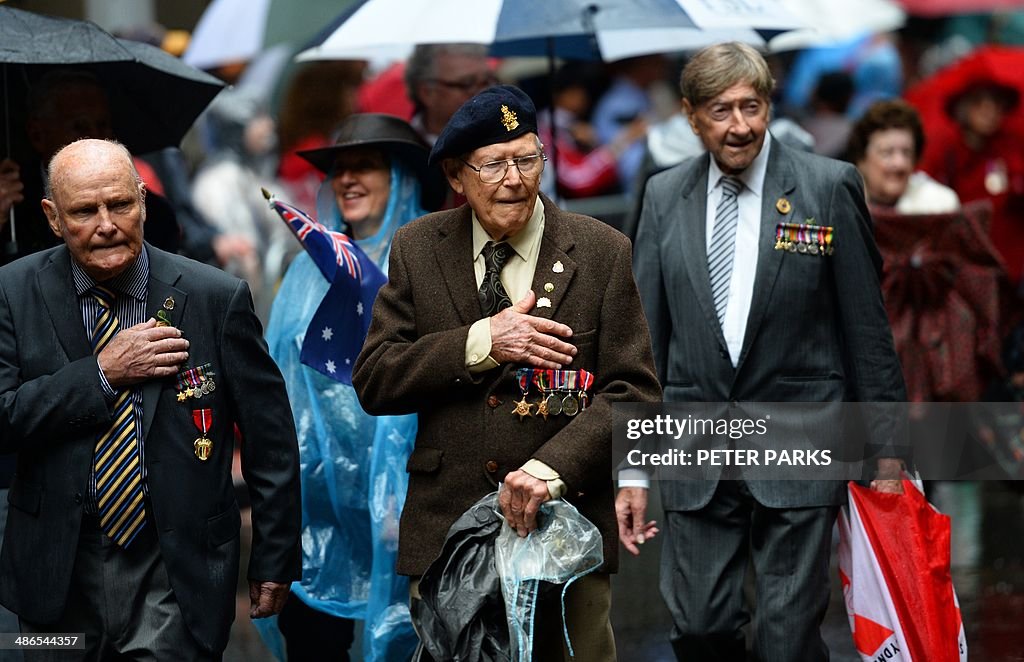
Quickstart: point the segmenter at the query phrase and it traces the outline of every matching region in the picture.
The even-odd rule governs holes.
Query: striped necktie
[[[500,280],[500,273],[514,251],[507,242],[498,243],[488,242],[482,250],[486,269],[478,294],[484,316],[489,317],[512,305],[510,298]]]
[[[708,249],[708,264],[712,296],[720,325],[724,324],[724,318],[728,299],[734,256],[736,235],[739,213],[737,197],[743,183],[731,176],[723,176],[720,182],[722,186],[722,196],[717,208],[711,243]]]
[[[137,431],[131,388],[117,390],[112,425],[96,439],[93,461],[93,470],[101,529],[122,548],[126,548],[145,525],[145,516]],[[120,324],[112,308],[117,295],[110,289],[97,285],[86,292],[99,303],[100,308],[91,339],[94,354],[98,355],[118,332]]]

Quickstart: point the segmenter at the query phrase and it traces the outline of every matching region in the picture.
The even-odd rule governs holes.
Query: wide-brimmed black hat
[[[361,113],[352,115],[345,119],[336,132],[335,143],[328,147],[298,151],[297,154],[325,173],[330,173],[338,154],[344,150],[361,147],[380,148],[389,154],[400,158],[416,175],[425,184],[428,178],[427,159],[429,148],[416,131],[405,121],[395,116],[379,113]]]

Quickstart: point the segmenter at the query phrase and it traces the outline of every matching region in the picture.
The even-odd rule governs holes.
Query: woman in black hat
[[[363,411],[351,386],[332,380],[300,362],[300,347],[311,320],[330,286],[305,251],[291,263],[274,302],[265,337],[286,381],[298,432],[303,490],[303,580],[292,585],[292,596],[278,620],[285,637],[289,660],[320,659],[348,660],[355,620],[366,620],[363,650],[365,660],[408,660],[417,642],[408,617],[408,579],[394,575],[394,554],[397,547],[397,523],[405,493],[405,464],[415,436],[416,416],[372,417]],[[386,274],[393,233],[402,225],[422,215],[421,192],[427,177],[427,147],[406,121],[384,114],[358,114],[348,117],[339,128],[334,146],[298,153],[327,175],[318,193],[318,219],[326,228],[347,233]]]

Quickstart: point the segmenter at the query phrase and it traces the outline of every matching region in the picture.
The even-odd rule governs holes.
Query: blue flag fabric
[[[302,344],[300,359],[302,363],[336,381],[351,385],[352,368],[368,331],[373,303],[378,291],[387,279],[379,267],[345,234],[327,228],[297,208],[271,197],[269,201],[271,206],[289,226],[330,285],[327,293],[311,319]]]

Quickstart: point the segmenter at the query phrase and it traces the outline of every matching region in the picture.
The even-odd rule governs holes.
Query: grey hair
[[[487,58],[487,46],[481,44],[465,43],[454,43],[452,44],[421,44],[416,46],[406,62],[404,77],[408,97],[419,110],[423,105],[417,95],[416,88],[419,83],[429,81],[437,76],[436,63],[438,57],[445,54],[472,57]]]
[[[717,96],[734,85],[745,83],[751,85],[759,96],[769,100],[776,84],[765,60],[757,50],[746,44],[739,42],[727,42],[706,47],[694,55],[687,63],[681,74],[680,87],[683,98],[695,107]]]
[[[53,190],[53,183],[57,170],[56,163],[64,151],[85,140],[93,140],[109,144],[117,149],[122,155],[129,167],[136,187],[137,188],[144,183],[135,166],[133,156],[126,146],[116,140],[106,139],[97,139],[85,138],[73,142],[57,151],[50,160],[47,167],[47,176],[44,185],[44,197],[52,202],[54,201]]]

